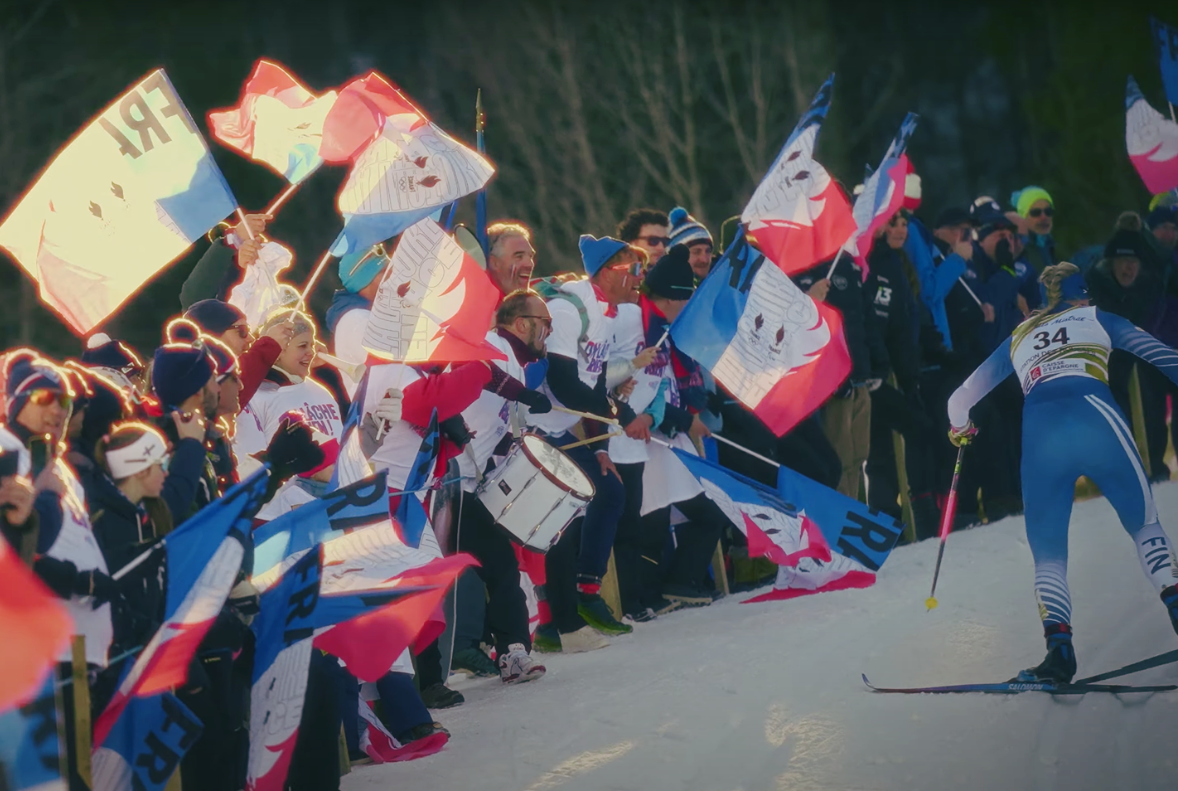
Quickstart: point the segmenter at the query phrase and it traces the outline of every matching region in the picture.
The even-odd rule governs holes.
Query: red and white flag
[[[413,225],[402,234],[374,298],[362,344],[370,353],[381,360],[411,363],[434,362],[452,363],[479,360],[503,360],[505,355],[486,341],[487,330],[492,325],[500,294],[484,270],[433,220],[426,218]]]
[[[795,274],[835,255],[856,228],[849,202],[837,184],[822,165],[813,158],[813,151],[819,130],[829,107],[834,78],[831,74],[786,142],[781,152],[752,196],[741,217],[751,241],[772,261],[787,274]]]
[[[269,167],[293,184],[298,184],[324,163],[320,150],[323,144],[325,119],[335,104],[337,96],[333,90],[317,97],[279,64],[259,59],[252,75],[244,85],[239,103],[236,107],[212,111],[208,115],[208,122],[213,135],[219,142]]]

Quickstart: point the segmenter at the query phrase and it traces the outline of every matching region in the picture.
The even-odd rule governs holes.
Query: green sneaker
[[[578,593],[578,613],[590,626],[606,635],[615,635],[628,634],[633,631],[633,627],[616,620],[609,608],[599,594]]]
[[[562,646],[559,633],[553,624],[546,624],[538,626],[533,638],[533,650],[542,653],[558,653],[562,652]]]

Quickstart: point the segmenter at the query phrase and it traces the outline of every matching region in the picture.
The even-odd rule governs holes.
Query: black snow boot
[[[1178,635],[1178,585],[1173,585],[1166,588],[1161,592],[1160,597],[1163,603],[1167,606],[1173,629]]]
[[[1040,665],[1020,672],[1012,681],[1022,683],[1050,683],[1062,685],[1070,683],[1077,670],[1076,657],[1072,642],[1072,630],[1068,624],[1052,624],[1045,627],[1045,634],[1048,652],[1046,657]]]

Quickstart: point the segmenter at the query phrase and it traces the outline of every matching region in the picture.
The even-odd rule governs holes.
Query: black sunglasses
[[[656,236],[647,236],[639,237],[637,238],[645,242],[652,247],[658,246],[669,247],[672,241],[670,237]]]
[[[1033,208],[1028,211],[1028,216],[1032,218],[1037,218],[1041,216],[1052,217],[1053,215],[1053,208],[1050,207],[1046,208]]]
[[[552,320],[550,317],[535,315],[520,314],[519,318],[539,320],[544,323],[548,328],[552,328]]]

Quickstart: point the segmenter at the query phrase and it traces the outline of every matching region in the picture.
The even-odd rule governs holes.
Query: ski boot
[[[1178,585],[1173,585],[1166,588],[1161,592],[1160,597],[1163,603],[1167,606],[1171,620],[1172,626],[1176,634],[1178,634]]]
[[[1041,665],[1018,672],[1012,683],[1048,683],[1056,685],[1065,685],[1070,683],[1077,670],[1076,658],[1072,642],[1072,630],[1068,624],[1051,624],[1044,627],[1048,653]]]

